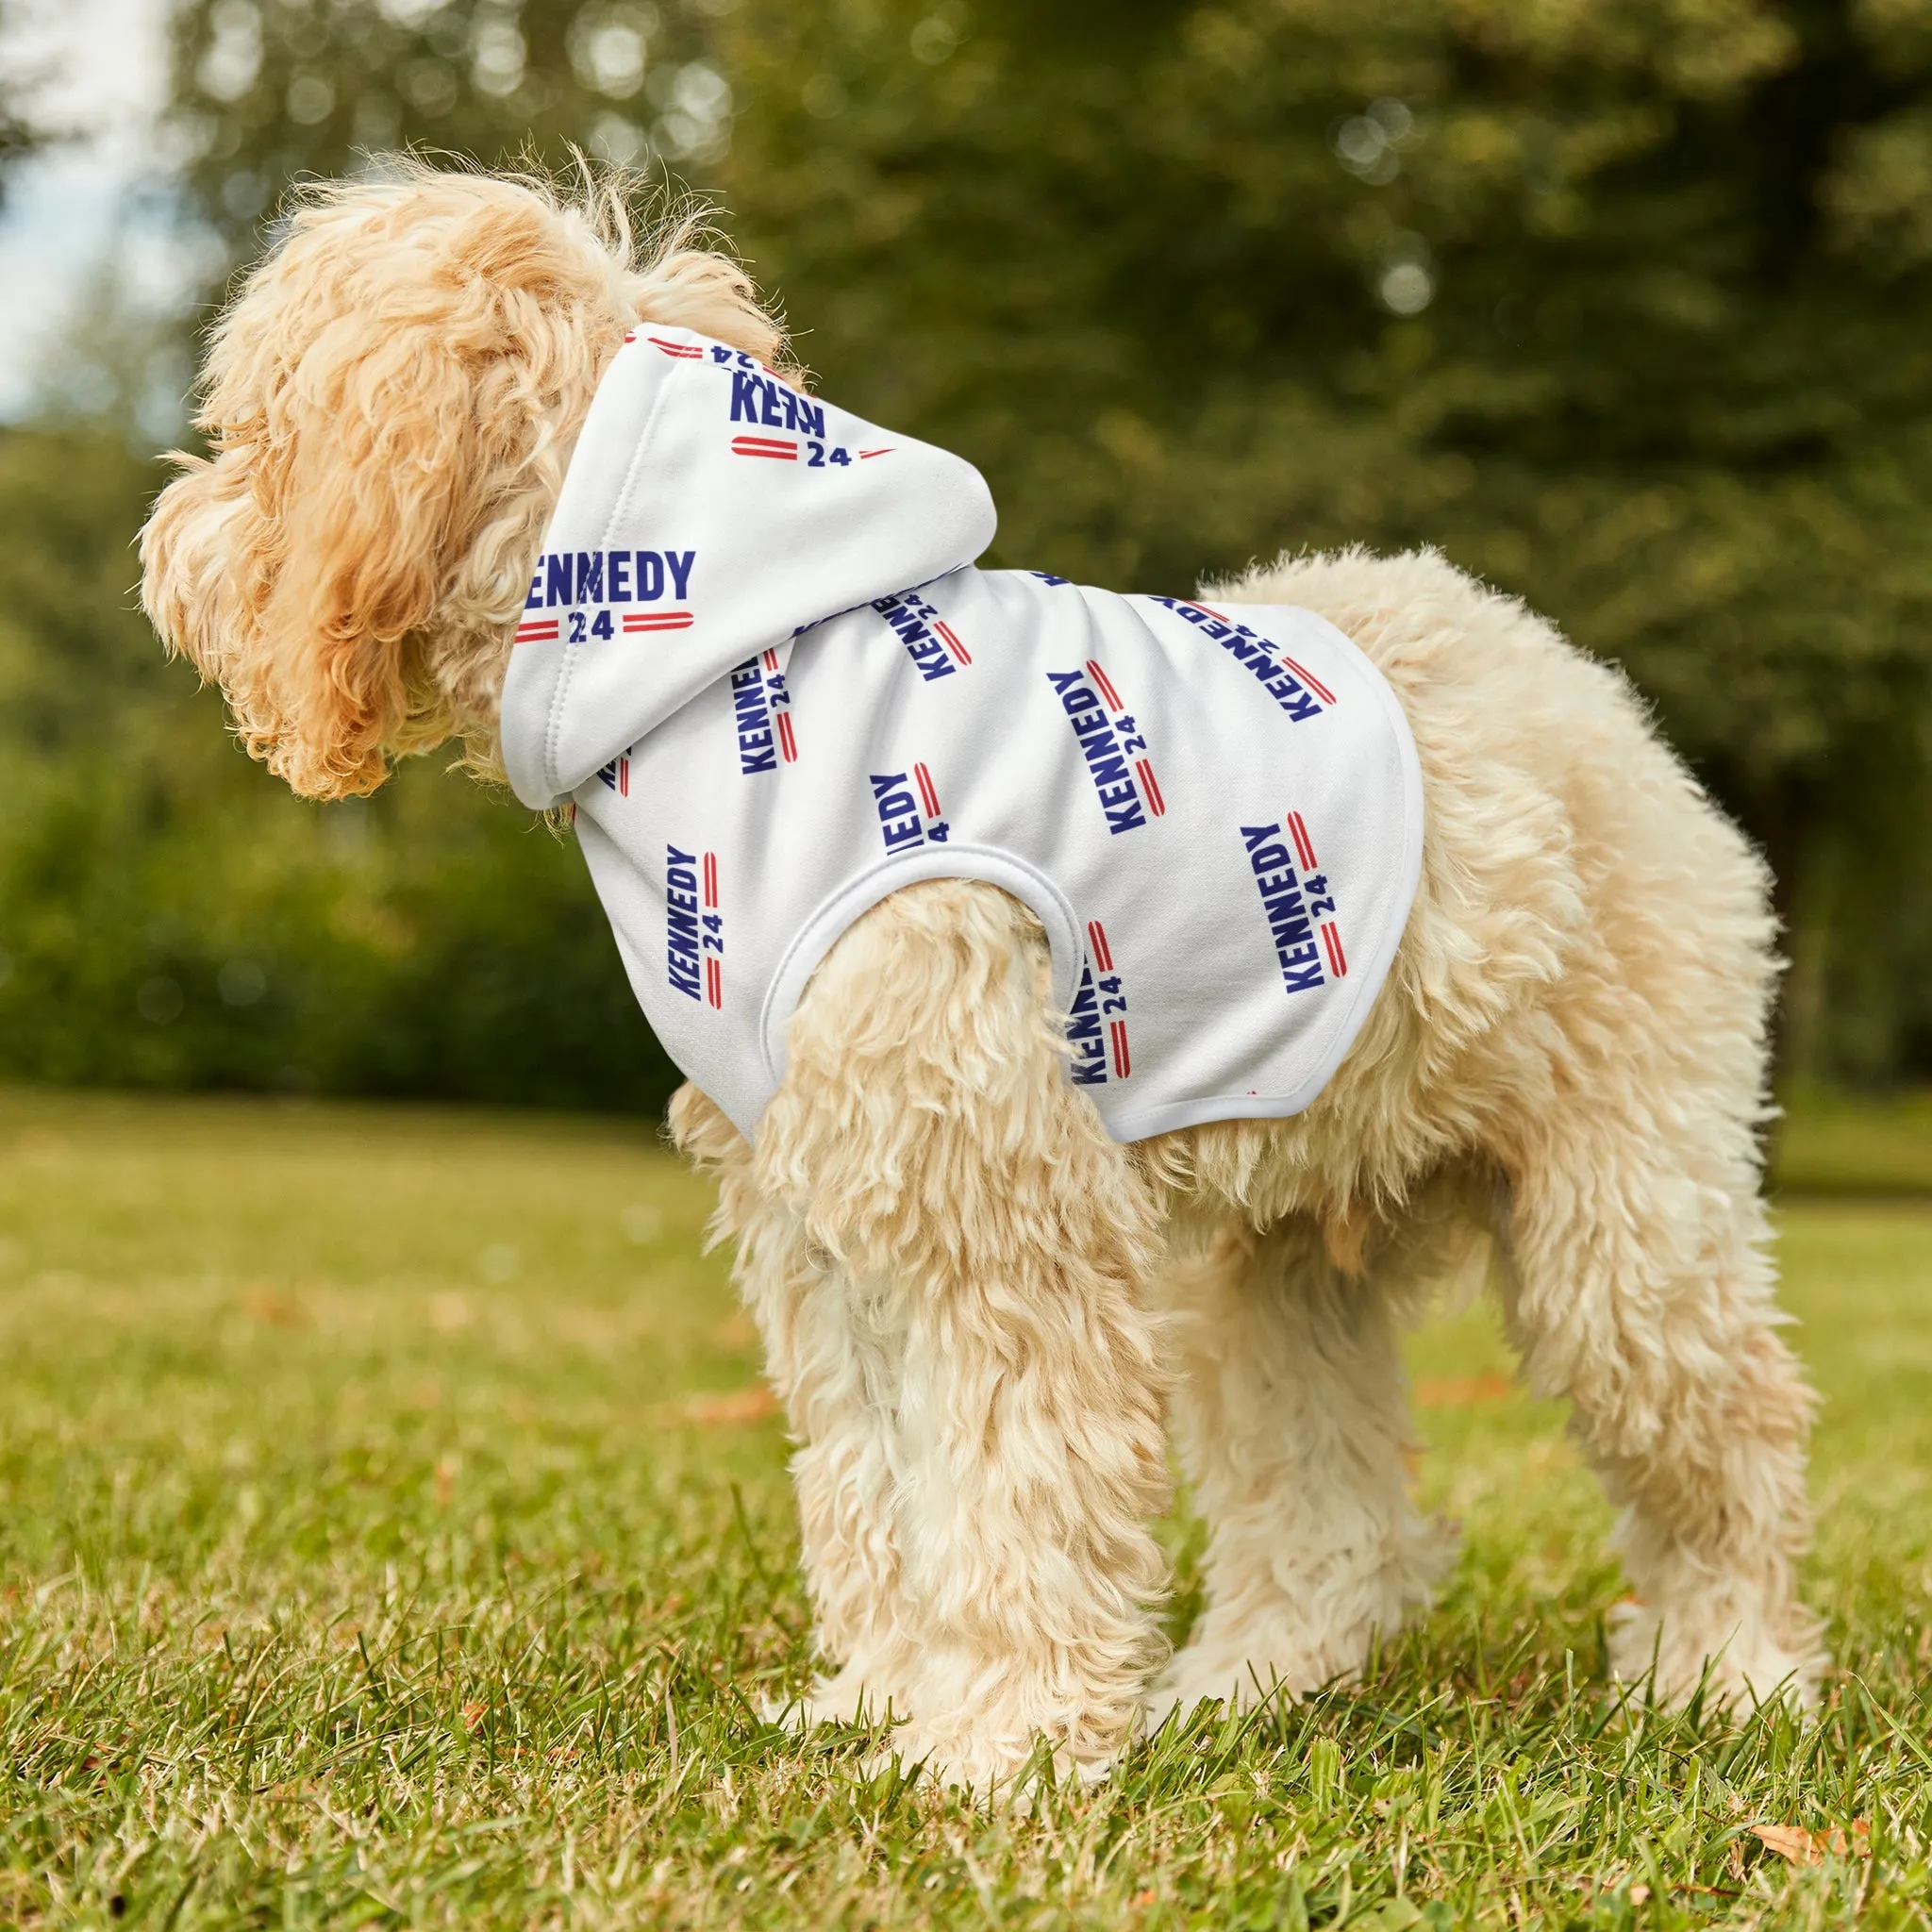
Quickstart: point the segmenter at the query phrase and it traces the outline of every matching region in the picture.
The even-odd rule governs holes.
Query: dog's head
[[[593,188],[574,203],[542,184],[407,165],[384,179],[329,185],[302,193],[279,245],[248,277],[210,337],[198,419],[212,456],[184,457],[142,531],[143,603],[163,641],[223,688],[245,747],[305,796],[333,798],[375,790],[393,758],[460,736],[474,768],[495,769],[497,702],[518,612],[567,461],[601,375],[637,319],[687,325],[775,361],[782,339],[735,262],[693,245],[689,221],[640,257],[615,188]]]

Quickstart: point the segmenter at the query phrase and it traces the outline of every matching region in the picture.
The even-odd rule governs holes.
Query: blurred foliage
[[[164,661],[134,600],[131,547],[154,474],[118,440],[78,431],[23,430],[0,441],[0,1076],[118,1086],[232,1086],[301,1091],[413,1094],[655,1111],[676,1078],[637,1010],[578,855],[514,807],[419,759],[376,799],[324,808],[296,801],[233,744],[214,692],[196,692],[191,672]]]
[[[6,46],[5,58],[0,58],[0,205],[4,205],[10,169],[39,146],[42,138],[30,114],[30,96],[38,76],[30,63],[20,57],[17,42],[22,24],[19,0],[0,0],[0,43]]]
[[[1627,668],[1683,752],[1771,855],[1790,935],[1785,1058],[1800,1075],[1878,1080],[1932,1073],[1932,0],[190,0],[176,12],[176,112],[192,203],[237,263],[252,257],[291,176],[346,170],[398,142],[503,162],[567,163],[566,142],[708,192],[828,393],[869,416],[958,449],[987,471],[1003,516],[994,557],[1128,589],[1175,589],[1286,548],[1435,543]],[[68,727],[86,758],[42,746],[5,845],[0,939],[16,958],[3,1053],[51,1075],[261,1082],[292,1066],[320,1085],[593,1098],[663,1089],[622,991],[576,861],[475,791],[416,770],[353,820],[279,800],[164,672],[119,594],[140,485],[108,459],[16,439],[7,471],[23,516],[92,525],[111,594],[97,613],[5,600],[14,658],[59,646],[101,666]],[[225,962],[255,958],[275,990],[246,1010],[218,1005]],[[175,984],[181,1017],[134,1026],[142,986]]]
[[[1434,543],[1628,668],[1678,745],[1771,854],[1793,940],[1788,1057],[1808,1072],[1873,1077],[1932,1067],[1932,7],[1924,0],[1253,0],[1110,7],[918,4],[747,7],[724,23],[723,62],[740,94],[727,183],[741,245],[791,308],[805,355],[833,394],[973,457],[1002,506],[1000,558],[1124,588],[1170,589],[1286,548]]]

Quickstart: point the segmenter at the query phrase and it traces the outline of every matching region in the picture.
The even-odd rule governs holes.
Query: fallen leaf
[[[1473,1406],[1507,1400],[1518,1391],[1508,1377],[1494,1372],[1486,1372],[1474,1377],[1419,1381],[1413,1389],[1415,1404],[1424,1407]]]
[[[466,1732],[474,1733],[478,1728],[487,1712],[488,1706],[481,1702],[470,1702],[461,1707],[461,1717]]]
[[[242,1311],[252,1320],[285,1327],[297,1328],[307,1325],[308,1316],[300,1302],[271,1288],[257,1288],[247,1291],[242,1299]]]
[[[1840,1827],[1815,1831],[1804,1827],[1759,1824],[1750,1827],[1768,1850],[1796,1865],[1819,1865],[1828,1856],[1870,1857],[1870,1820],[1855,1820],[1849,1836]]]
[[[692,1396],[670,1409],[669,1421],[706,1426],[728,1426],[759,1422],[778,1412],[778,1402],[770,1389],[761,1385],[721,1394]]]

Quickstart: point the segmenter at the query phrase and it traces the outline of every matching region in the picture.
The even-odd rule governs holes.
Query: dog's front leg
[[[902,1602],[892,1523],[894,1391],[904,1339],[891,1327],[892,1310],[871,1305],[845,1271],[808,1239],[804,1215],[782,1189],[764,1185],[751,1148],[719,1108],[693,1086],[674,1096],[670,1122],[677,1147],[719,1181],[720,1203],[713,1232],[735,1242],[734,1276],[764,1346],[766,1371],[798,1445],[791,1462],[799,1503],[802,1563],[814,1613],[814,1648],[830,1670],[802,1697],[772,1707],[797,1726],[879,1718],[905,1707],[904,1675],[911,1646]]]
[[[942,881],[901,891],[855,925],[824,962],[792,1023],[786,1080],[760,1125],[754,1168],[760,1198],[785,1204],[843,1306],[820,1310],[817,1342],[871,1417],[867,1441],[884,1478],[856,1478],[848,1457],[840,1495],[866,1526],[840,1530],[839,1547],[891,1554],[866,1574],[890,1578],[889,1637],[871,1660],[904,1724],[893,1748],[948,1781],[985,1790],[1013,1777],[1044,1735],[1065,1770],[1097,1774],[1135,1731],[1144,1681],[1164,1652],[1154,1611],[1166,1575],[1149,1524],[1167,1502],[1160,1373],[1142,1287],[1158,1239],[1155,1205],[1132,1163],[1063,1075],[1037,928],[1017,903],[988,886]]]

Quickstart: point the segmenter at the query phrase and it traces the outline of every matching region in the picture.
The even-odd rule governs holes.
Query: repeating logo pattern
[[[1335,693],[1297,661],[1251,628],[1204,606],[1169,597],[1151,598],[1191,623],[1247,669],[1292,722],[1303,723],[1337,704]]]
[[[1098,919],[1088,923],[1086,954],[1079,986],[1067,1022],[1066,1035],[1071,1051],[1070,1074],[1076,1085],[1096,1086],[1131,1077],[1132,1064],[1127,1026],[1127,1000],[1103,924]]]
[[[533,575],[516,633],[519,642],[577,641],[685,629],[693,624],[697,551],[658,548],[544,553]],[[826,409],[744,352],[638,332],[652,352],[715,371],[692,388],[731,458],[834,471],[894,452],[836,443]],[[1304,814],[1290,808],[1277,824],[1231,825],[1236,810],[1220,817],[1219,840],[1238,829],[1286,995],[1341,982],[1350,971],[1336,901]],[[1044,675],[1085,767],[1110,838],[1143,828],[1168,812],[1150,739],[1105,664],[1095,656]],[[698,824],[694,849],[665,844],[666,978],[672,991],[722,1014],[724,925],[719,853],[702,842],[718,832]],[[1078,984],[1065,1024],[1070,1078],[1091,1090],[1119,1085],[1136,1075],[1126,975],[1103,919],[1088,921]],[[1152,598],[1241,666],[1291,724],[1301,724],[1337,707],[1337,692],[1274,641],[1231,615],[1186,599]],[[761,776],[800,761],[792,702],[778,650],[765,648],[729,670],[730,731],[742,777]],[[888,858],[950,839],[933,767],[917,759],[902,770],[866,773],[867,793]],[[898,641],[911,672],[925,684],[974,673],[974,651],[929,597],[913,588],[874,599],[870,608]],[[1140,966],[1141,1043],[1157,1065],[1140,1070],[1144,1100],[1159,1097],[1158,1041],[1147,1031],[1158,960],[1141,953],[1119,906],[1113,912]],[[596,775],[617,798],[631,797],[631,752],[612,758]],[[1124,644],[1111,653],[1135,696],[1156,699]],[[1024,709],[1037,715],[1039,669],[1026,673]],[[1048,591],[1070,587],[1067,578],[1038,571],[1025,574]],[[967,628],[984,658],[997,630]],[[1088,845],[1097,834],[1081,808],[1074,829]],[[869,645],[888,668],[898,656],[874,636]],[[1184,770],[1177,780],[1187,813],[1196,809]],[[998,651],[976,676],[998,672]],[[829,741],[812,740],[821,758]]]
[[[1079,743],[1112,837],[1133,830],[1166,812],[1165,802],[1154,772],[1148,743],[1104,669],[1091,658],[1080,671],[1046,673]]]
[[[723,1009],[722,963],[724,950],[717,854],[708,851],[699,856],[666,843],[667,973],[671,988],[696,1001]]]
[[[561,616],[524,616],[515,634],[517,642],[556,641],[561,633],[572,643],[608,639],[617,633],[633,634],[689,628],[695,620],[691,608],[625,608],[620,619],[613,618],[613,607],[658,606],[669,598],[675,607],[686,606],[697,553],[693,550],[621,550],[543,553],[525,597],[525,612],[561,610]]]
[[[775,651],[769,649],[731,670],[729,680],[741,775],[746,776],[776,770],[780,758],[786,763],[796,762],[798,752],[788,688]]]
[[[845,469],[854,464],[855,451],[828,440],[824,408],[786,383],[746,353],[713,344],[710,354],[715,362],[731,370],[729,423],[753,425],[753,433],[735,434],[728,445],[735,456],[801,463],[808,469]],[[858,460],[891,454],[891,446],[857,450]],[[781,432],[774,435],[758,434],[758,429]]]
[[[942,816],[939,796],[929,767],[922,761],[907,772],[868,774],[872,796],[886,851],[891,855],[946,841],[950,830]]]
[[[1313,990],[1346,975],[1347,961],[1328,878],[1319,869],[1314,846],[1301,813],[1291,809],[1281,824],[1240,827],[1288,993]],[[1281,841],[1285,831],[1293,852]]]
[[[898,637],[922,679],[930,682],[955,674],[958,669],[972,666],[971,655],[955,631],[941,617],[935,606],[910,590],[874,600],[872,606]]]

